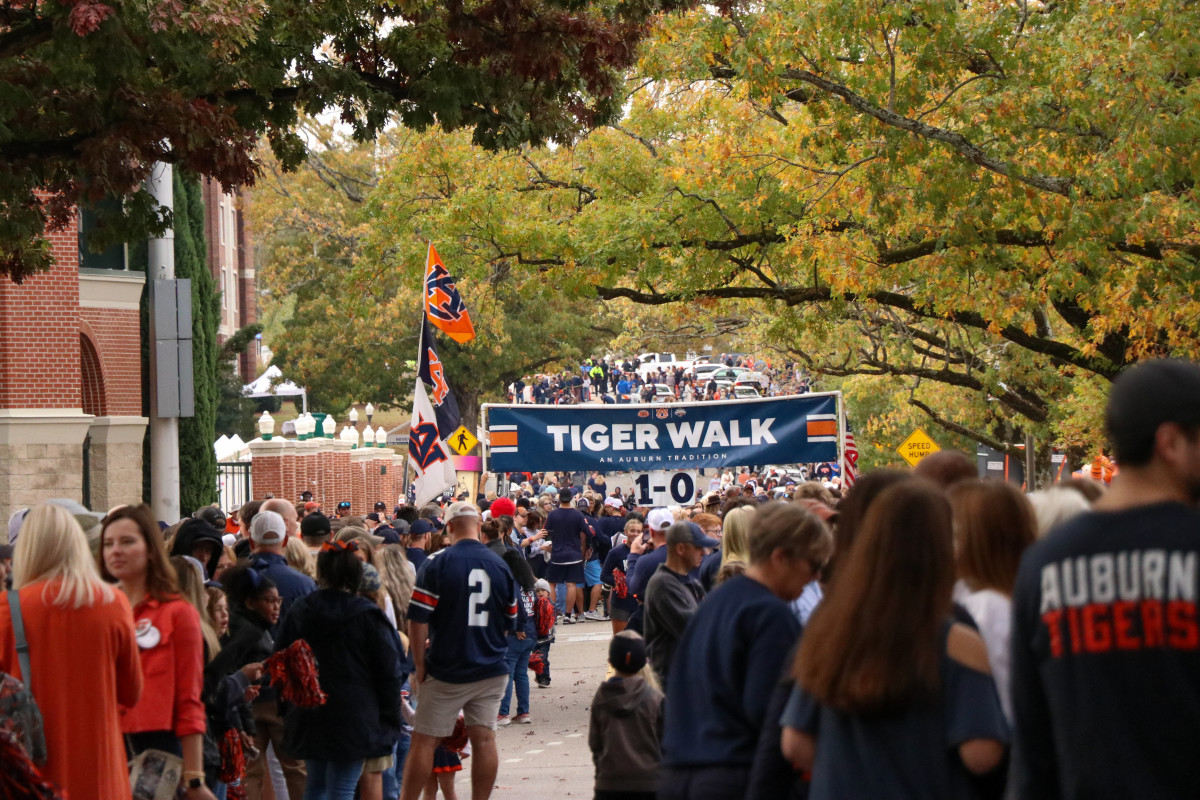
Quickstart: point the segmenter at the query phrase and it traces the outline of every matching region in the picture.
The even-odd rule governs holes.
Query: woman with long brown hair
[[[1022,554],[1036,539],[1036,521],[1031,504],[1017,488],[1006,481],[962,482],[949,489],[954,521],[957,574],[966,592],[958,599],[976,623],[987,648],[990,667],[997,684],[1002,706],[1009,721],[1013,721],[1013,709],[1009,683],[1012,603],[1011,599]]]
[[[922,481],[904,481],[884,491],[868,510],[855,545],[840,563],[837,579],[805,633],[793,670],[797,685],[783,715],[782,750],[797,769],[812,772],[811,798],[869,797],[941,799],[973,797],[969,774],[985,774],[1001,763],[1009,733],[988,668],[987,651],[977,633],[950,620],[952,591],[955,577],[950,506],[940,489]]]
[[[203,738],[207,721],[202,697],[204,657],[202,632],[198,610],[180,596],[177,574],[169,560],[159,530],[148,505],[118,507],[105,518],[101,533],[101,577],[117,584],[131,603],[145,683],[140,702],[123,712],[122,726],[131,755],[153,748],[183,757],[183,778],[188,800],[215,800],[204,779]]]

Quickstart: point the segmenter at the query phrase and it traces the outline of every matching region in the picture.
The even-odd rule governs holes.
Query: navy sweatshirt
[[[1012,680],[1016,734],[1017,794],[1029,800],[1115,797],[1147,799],[1200,797],[1200,642],[1196,604],[1200,581],[1200,512],[1181,503],[1162,503],[1116,512],[1094,512],[1074,518],[1031,547],[1022,560],[1013,599]]]
[[[672,768],[722,766],[749,767],[752,763],[764,716],[787,657],[800,633],[800,625],[786,603],[761,584],[744,575],[731,578],[708,595],[692,617],[677,648],[668,689],[664,743],[664,765]]]

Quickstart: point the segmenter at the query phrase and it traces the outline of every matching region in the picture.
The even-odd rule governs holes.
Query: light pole
[[[368,426],[370,426],[372,422],[372,418],[375,410],[375,407],[369,401],[365,408],[366,417]]]

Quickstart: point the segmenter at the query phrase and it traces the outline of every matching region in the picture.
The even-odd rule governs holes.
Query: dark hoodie
[[[214,574],[223,552],[223,546],[222,533],[203,520],[193,518],[185,521],[177,531],[171,550],[170,555],[175,556],[192,556],[194,548],[202,542],[213,542],[211,555],[204,564],[207,578],[211,579]]]
[[[609,679],[600,686],[593,700],[589,731],[589,743],[595,767],[595,790],[611,792],[657,792],[663,728],[663,694],[639,677],[618,677]]]
[[[310,645],[318,666],[320,687],[329,699],[321,706],[306,709],[287,707],[284,742],[287,752],[295,758],[337,761],[353,761],[390,754],[401,729],[401,644],[398,636],[380,608],[363,597],[331,589],[321,589],[295,601],[285,619],[275,645],[278,652],[301,638]]]

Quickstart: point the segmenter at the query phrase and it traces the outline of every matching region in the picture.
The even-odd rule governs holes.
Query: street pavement
[[[608,644],[611,638],[611,625],[606,621],[557,626],[557,641],[550,648],[552,683],[548,689],[538,689],[531,673],[530,710],[533,724],[498,728],[497,735],[500,764],[493,798],[591,798],[593,794],[593,768],[587,738],[590,704],[596,690],[605,677]],[[461,799],[470,796],[469,772],[470,758],[455,783]],[[515,715],[515,696],[511,705],[511,713]]]

